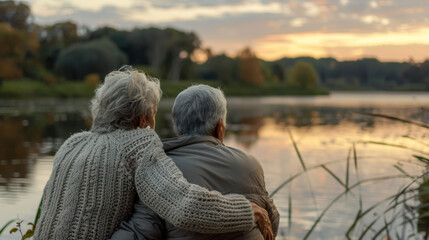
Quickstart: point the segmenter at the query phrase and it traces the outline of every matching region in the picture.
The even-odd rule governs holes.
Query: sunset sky
[[[283,57],[312,56],[317,58],[331,56],[341,60],[365,57],[376,57],[383,61],[407,61],[411,58],[418,62],[429,58],[429,1],[423,0],[311,0],[306,1],[288,0],[278,1],[270,0],[132,0],[32,0],[27,2],[32,6],[35,23],[48,24],[60,21],[72,20],[80,25],[85,25],[93,29],[97,27],[107,25],[119,28],[131,29],[135,27],[146,27],[150,26],[163,27],[169,26],[183,30],[196,32],[203,42],[203,47],[210,47],[216,53],[225,52],[233,56],[246,46],[250,46],[260,58],[271,60]]]

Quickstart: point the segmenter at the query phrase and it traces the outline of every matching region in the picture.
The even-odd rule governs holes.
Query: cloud
[[[386,18],[381,18],[377,16],[373,15],[366,15],[361,17],[361,21],[368,24],[378,23],[384,25],[388,25],[390,22],[390,20]]]
[[[314,17],[320,14],[320,10],[318,6],[315,3],[311,2],[305,2],[301,5],[305,8],[305,15],[312,17]]]
[[[291,26],[294,27],[300,27],[305,24],[307,20],[304,18],[294,18],[290,23]]]
[[[63,7],[56,10],[61,14],[55,15],[50,15],[44,16],[36,15],[35,18],[36,23],[41,24],[52,24],[56,22],[65,21],[73,21],[82,26],[86,26],[92,28],[106,25],[123,28],[131,28],[133,25],[129,22],[124,20],[124,13],[119,9],[115,7],[111,6],[105,6],[97,11],[85,10],[73,8],[72,7],[68,8]],[[74,9],[71,11],[68,9]]]
[[[159,8],[147,3],[146,8],[144,12],[130,10],[130,14],[128,14],[126,18],[127,20],[154,23],[159,23],[179,21],[195,20],[201,18],[219,18],[231,15],[250,14],[248,13],[260,14],[264,13],[279,14],[289,14],[290,12],[288,6],[280,3],[273,3],[263,4],[259,2],[244,2],[236,4],[228,5],[204,6],[193,6],[189,7],[183,6],[179,6],[172,8]]]

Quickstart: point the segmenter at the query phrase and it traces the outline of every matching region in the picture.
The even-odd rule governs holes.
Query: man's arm
[[[123,221],[120,225],[116,232],[112,235],[111,240],[142,240],[161,239],[165,239],[165,221],[158,216],[155,212],[145,206],[139,198],[139,201],[135,203],[133,215],[131,217],[128,221]]]
[[[162,143],[154,131],[152,134],[143,134],[132,139],[129,143],[129,147],[125,150],[127,159],[134,159],[137,165],[134,178],[137,192],[139,196],[146,205],[160,216],[168,221],[177,227],[193,231],[204,233],[219,233],[239,231],[247,231],[255,225],[255,221],[264,221],[263,214],[259,215],[254,214],[251,203],[244,196],[235,194],[222,195],[218,192],[214,191],[209,191],[197,185],[191,184],[184,178],[181,172],[170,158],[164,152]]]
[[[246,194],[246,199],[247,197],[250,201],[255,203],[266,210],[268,213],[269,218],[271,223],[273,235],[276,236],[277,234],[279,223],[280,216],[274,203],[272,199],[268,197],[268,194],[265,190],[266,194]]]
[[[279,223],[280,216],[278,211],[274,203],[273,199],[272,199],[267,196],[266,201],[267,201],[267,205],[266,209],[268,213],[271,223],[274,236],[277,236],[278,231]]]
[[[250,156],[254,161],[257,165],[257,171],[255,171],[257,175],[256,177],[258,180],[261,194],[257,195],[253,194],[246,196],[249,200],[256,203],[262,207],[268,212],[268,216],[269,216],[274,236],[278,236],[277,235],[279,224],[280,216],[278,211],[274,203],[273,199],[270,198],[266,189],[265,185],[265,181],[264,172],[262,167],[258,161],[252,156]]]

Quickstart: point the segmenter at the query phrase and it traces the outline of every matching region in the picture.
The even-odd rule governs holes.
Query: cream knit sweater
[[[196,185],[190,184],[183,178],[182,174],[163,150],[161,141],[152,129],[137,129],[135,130],[118,130],[108,133],[83,132],[73,135],[63,144],[55,156],[53,169],[44,191],[41,216],[36,228],[35,239],[106,239],[111,235],[122,220],[127,220],[132,211],[135,197],[137,193],[145,204],[161,216],[178,227],[204,233],[217,233],[249,230],[254,225],[253,214],[250,203],[242,195],[223,195],[214,191],[210,192]]]

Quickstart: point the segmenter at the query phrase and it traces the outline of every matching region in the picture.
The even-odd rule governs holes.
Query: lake
[[[382,201],[400,190],[412,181],[412,177],[426,173],[427,167],[412,154],[427,157],[429,130],[424,128],[396,121],[364,115],[359,113],[371,113],[386,114],[402,118],[429,123],[429,93],[399,93],[379,92],[353,93],[335,92],[328,96],[293,97],[228,98],[228,117],[225,144],[250,153],[260,161],[264,169],[267,189],[271,193],[276,191],[273,197],[281,216],[280,229],[278,239],[302,239],[308,234],[308,239],[344,239],[359,210],[363,211],[377,203],[382,202],[356,223],[349,235],[351,239],[358,239],[367,228],[365,240],[379,233],[379,239],[386,239],[387,232],[393,236],[412,236],[417,239],[423,238],[422,228],[412,230],[410,224],[401,224],[410,206],[418,206],[419,200],[413,197],[406,198],[407,208],[403,203],[394,209],[388,210],[390,201]],[[0,226],[16,217],[26,221],[33,221],[43,188],[50,174],[53,156],[64,140],[74,133],[89,129],[91,121],[87,99],[73,100],[50,99],[46,100],[0,100]],[[164,138],[174,136],[171,127],[169,112],[173,103],[171,99],[162,99],[157,117],[157,132]],[[18,239],[18,235],[4,233],[0,239]],[[383,226],[396,216],[397,220],[386,230]],[[293,176],[297,176],[282,188],[276,188]],[[393,144],[397,147],[374,144],[378,142]],[[308,233],[317,220],[318,224]],[[413,188],[419,187],[414,183]]]

